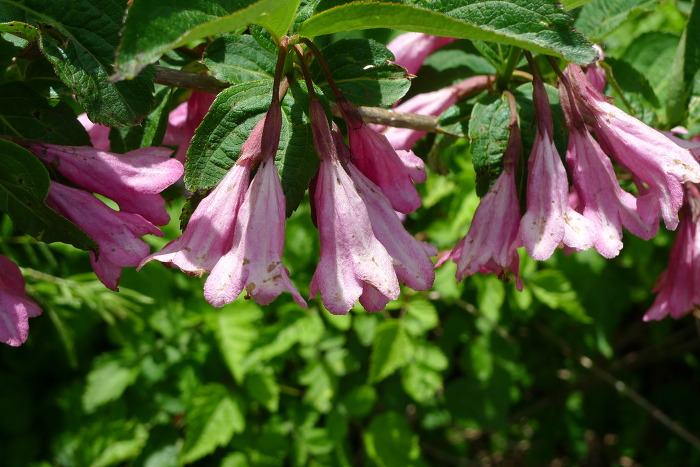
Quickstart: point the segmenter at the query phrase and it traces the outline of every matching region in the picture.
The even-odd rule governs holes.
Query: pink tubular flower
[[[582,104],[584,114],[593,119],[592,128],[605,151],[610,154],[635,177],[642,193],[637,202],[640,216],[646,223],[657,222],[660,213],[667,228],[674,230],[678,224],[678,213],[683,201],[682,183],[687,181],[700,182],[700,165],[689,150],[675,144],[662,134],[630,116],[611,104],[589,83],[580,67],[570,64],[565,71],[568,77],[576,100]]]
[[[214,306],[222,306],[235,300],[244,288],[262,306],[270,303],[285,290],[290,292],[298,305],[306,309],[306,303],[289,279],[289,272],[282,262],[282,255],[284,244],[285,200],[274,159],[271,158],[262,163],[248,189],[237,216],[232,248],[217,262],[205,284],[204,291],[205,298]]]
[[[449,38],[429,35],[421,33],[404,33],[393,39],[386,47],[394,54],[395,58],[394,62],[406,69],[407,72],[415,75],[418,71],[427,57],[437,49],[454,41],[454,38]]]
[[[569,204],[569,189],[566,171],[555,146],[553,138],[553,123],[551,111],[544,86],[540,78],[536,76],[533,82],[533,101],[536,109],[537,133],[528,164],[527,209],[520,222],[520,237],[529,255],[536,260],[547,260],[561,243],[569,247],[581,250],[590,248],[592,241],[591,237],[593,228],[592,222],[571,208]]]
[[[659,320],[669,315],[676,319],[691,311],[700,307],[700,290],[697,286],[700,282],[700,230],[698,226],[700,211],[700,195],[696,186],[687,183],[686,196],[686,201],[682,209],[682,215],[676,237],[672,247],[668,266],[658,279],[653,292],[659,292],[652,306],[643,317],[644,321]]]
[[[215,94],[204,93],[194,91],[188,100],[177,107],[169,114],[168,125],[163,141],[164,145],[179,146],[175,158],[183,163],[191,140],[194,135],[197,128],[201,123],[213,102],[216,97]]]
[[[159,229],[139,215],[127,212],[113,210],[100,200],[88,192],[63,185],[55,182],[51,182],[49,194],[46,201],[49,206],[84,230],[99,245],[99,253],[90,252],[92,266],[101,282],[110,289],[117,291],[122,267],[133,267],[138,265],[143,258],[149,254],[149,246],[139,238],[147,234],[162,235]]]
[[[89,147],[58,146],[47,144],[39,144],[27,148],[41,159],[55,167],[59,172],[74,183],[88,190],[110,198],[119,204],[121,210],[140,215],[147,220],[157,225],[166,225],[170,218],[165,208],[163,198],[158,194],[179,179],[183,175],[184,168],[180,162],[169,157],[171,150],[164,148],[143,148],[120,155]]]
[[[42,311],[37,304],[26,295],[24,279],[18,266],[7,257],[0,255],[0,342],[13,346],[19,346],[26,341],[29,329],[28,319],[40,315]]]
[[[487,88],[491,80],[490,76],[475,76],[451,86],[432,92],[418,95],[406,101],[394,108],[396,112],[413,113],[431,116],[438,116],[458,101],[463,96],[474,93]],[[427,133],[423,131],[403,128],[376,126],[377,131],[382,131],[393,147],[398,150],[410,150],[419,139]]]
[[[517,252],[518,234],[520,219],[520,212],[515,181],[516,164],[521,150],[521,140],[516,118],[515,101],[510,99],[511,115],[510,136],[503,159],[504,167],[502,172],[488,192],[482,199],[474,215],[467,235],[447,254],[438,261],[438,266],[451,258],[457,265],[457,280],[459,281],[478,272],[496,274],[501,278],[507,278],[510,271],[514,273],[518,290],[522,290],[522,283],[519,276],[519,257]]]
[[[86,113],[78,115],[78,120],[83,126],[88,133],[92,144],[95,149],[106,151],[110,151],[110,141],[109,139],[110,127],[94,123],[90,121]]]
[[[568,165],[572,173],[574,187],[579,201],[577,211],[592,223],[591,238],[593,246],[603,257],[610,258],[617,256],[622,247],[622,225],[639,238],[648,239],[654,236],[658,228],[657,220],[650,223],[643,220],[637,210],[637,199],[629,193],[625,192],[619,185],[611,162],[588,131],[576,103],[570,99],[566,84],[561,84],[560,89],[560,97],[566,123],[569,129],[569,139],[566,157]]]
[[[410,151],[404,151],[400,154],[394,149],[385,136],[375,131],[364,123],[356,109],[348,101],[339,101],[338,103],[348,124],[348,135],[353,161],[360,171],[379,187],[391,203],[395,210],[406,214],[414,211],[421,205],[421,199],[413,183],[424,181],[426,177],[423,162]]]
[[[311,100],[310,114],[315,146],[321,158],[314,193],[315,216],[321,243],[321,257],[310,286],[310,298],[320,292],[325,307],[334,314],[346,314],[358,299],[367,311],[379,311],[390,301],[399,296],[399,286],[390,255],[374,234],[367,208],[351,178],[342,166],[321,104],[315,99]]]
[[[264,117],[256,125],[247,140],[242,146],[238,160],[214,190],[201,201],[193,213],[183,234],[166,245],[162,250],[147,257],[139,264],[139,269],[152,260],[172,264],[189,274],[198,276],[211,272],[215,265],[231,248],[238,210],[243,202],[249,183],[252,164],[260,159],[262,135],[266,118]]]

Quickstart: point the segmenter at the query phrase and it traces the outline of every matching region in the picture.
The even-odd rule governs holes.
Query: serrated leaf
[[[48,2],[41,0],[17,0],[12,3],[22,8],[39,22],[57,29],[66,39],[56,40],[55,30],[40,29],[40,45],[45,55],[53,65],[57,74],[73,91],[78,101],[88,113],[91,121],[111,126],[133,125],[140,121],[151,109],[153,101],[153,82],[156,72],[151,68],[129,82],[119,83],[110,83],[106,81],[111,72],[125,7],[124,3],[117,0],[55,0]]]
[[[38,30],[33,26],[23,22],[17,21],[8,22],[0,23],[0,34],[5,33],[9,33],[22,38],[28,41],[33,41],[37,40],[38,36]]]
[[[49,189],[49,176],[42,162],[34,155],[25,149],[9,141],[0,139],[0,210],[8,214],[17,228],[42,241],[49,243],[58,241],[70,244],[80,249],[97,251],[97,245],[82,230],[47,206],[45,202]]]
[[[471,150],[474,168],[476,175],[476,191],[479,196],[485,195],[490,187],[502,171],[502,159],[509,139],[510,109],[507,101],[497,96],[486,96],[474,105],[472,112],[472,117],[469,123],[469,136],[472,140]]]
[[[697,0],[692,2],[692,7],[675,56],[669,79],[669,86],[666,103],[666,118],[668,126],[674,126],[683,122],[688,113],[688,106],[700,65],[700,18],[700,4]]]
[[[473,109],[473,103],[466,101],[460,101],[443,112],[438,118],[437,130],[441,133],[457,137],[467,137],[469,125]]]
[[[253,372],[246,375],[245,382],[245,388],[251,398],[261,404],[272,413],[277,412],[278,408],[280,392],[279,387],[276,382],[273,374],[266,372]]]
[[[582,323],[588,323],[592,322],[591,317],[587,315],[571,283],[564,274],[559,271],[551,269],[537,271],[535,274],[528,278],[528,285],[536,299],[550,308],[557,310],[561,309],[573,318]]]
[[[207,46],[204,56],[203,61],[213,76],[220,80],[234,84],[264,79],[273,80],[277,59],[277,55],[269,51],[251,35],[220,37]]]
[[[585,39],[571,28],[572,17],[550,0],[476,0],[466,3],[447,0],[416,0],[407,5],[375,2],[349,3],[316,14],[302,23],[297,32],[306,38],[343,31],[377,28],[387,28],[474,40],[491,41],[520,47],[533,52],[560,56],[571,62],[584,65],[594,61],[598,54]]]
[[[185,439],[181,455],[182,463],[189,463],[199,459],[211,453],[218,447],[227,444],[235,433],[241,433],[245,427],[245,420],[240,402],[232,397],[224,386],[219,384],[208,384],[197,389],[188,405],[185,415]]]
[[[589,39],[595,42],[599,41],[628,19],[635,11],[651,10],[658,6],[659,0],[596,0],[584,6],[580,11],[575,22],[575,28]]]
[[[417,402],[426,404],[435,399],[437,391],[441,389],[443,384],[442,376],[437,372],[429,368],[422,365],[409,365],[401,371],[401,380],[402,386],[408,395]]]
[[[262,316],[262,312],[258,306],[248,303],[234,303],[210,315],[211,319],[206,321],[216,333],[218,346],[230,371],[237,383],[242,384],[248,368],[245,363],[248,353],[259,334],[256,323]]]
[[[397,321],[386,321],[379,326],[376,333],[370,358],[369,379],[369,383],[376,383],[387,377],[406,364],[410,359],[412,352],[412,345],[401,323]]]
[[[369,425],[363,432],[363,439],[367,455],[377,466],[410,466],[423,465],[420,459],[420,449],[418,436],[409,429],[406,418],[394,412],[386,412],[374,418]]]
[[[129,8],[115,65],[116,79],[133,78],[143,67],[156,61],[165,52],[197,40],[223,33],[241,30],[252,24],[256,24],[266,28],[275,38],[279,38],[288,31],[300,0],[170,0],[166,2],[159,0],[141,0],[136,2]]]
[[[346,98],[356,105],[375,106],[393,104],[404,96],[410,87],[410,83],[407,73],[402,67],[387,63],[395,59],[394,55],[383,45],[368,39],[343,39],[329,45],[322,49],[322,53],[327,62],[332,75],[335,82],[344,94]],[[332,95],[329,85],[317,62],[312,62],[311,70],[313,81],[328,95]]]
[[[264,115],[268,108],[271,97],[271,86],[268,80],[243,83],[229,87],[218,95],[197,131],[188,150],[188,160],[185,173],[185,183],[190,191],[204,190],[214,187],[232,166],[240,153],[240,149],[255,125]],[[318,158],[313,147],[312,135],[305,112],[308,108],[308,97],[299,84],[294,83],[282,102],[283,122],[279,146],[276,158],[276,164],[280,172],[281,181],[286,200],[287,215],[291,214],[300,203],[318,165]]]
[[[307,386],[303,400],[308,404],[315,408],[318,412],[327,413],[332,407],[332,403],[335,396],[337,385],[337,377],[335,377],[323,362],[312,360],[300,376],[300,382]]]
[[[19,82],[7,82],[0,85],[0,134],[8,136],[17,136],[23,138],[42,141],[47,143],[63,145],[91,145],[89,135],[77,119],[75,114],[69,106],[61,102],[53,105],[26,84]]]
[[[428,300],[421,298],[415,298],[410,300],[406,306],[406,313],[402,320],[402,324],[411,335],[419,336],[430,330],[434,329],[439,323],[439,318],[435,306]]]
[[[83,409],[88,413],[92,413],[99,407],[120,397],[123,393],[135,380],[139,373],[137,368],[122,366],[119,361],[113,360],[105,363],[97,364],[95,368],[87,375],[87,383],[82,398]]]

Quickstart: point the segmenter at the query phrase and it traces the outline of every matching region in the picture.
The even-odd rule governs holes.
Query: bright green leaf
[[[576,29],[592,41],[599,41],[628,19],[632,14],[647,10],[651,10],[658,6],[659,0],[596,0],[584,6],[580,11],[575,23]]]
[[[422,298],[412,298],[406,305],[406,313],[401,323],[411,335],[419,336],[430,330],[434,329],[439,323],[439,318],[435,307],[429,300]]]
[[[234,84],[257,80],[273,79],[275,71],[277,56],[268,50],[251,35],[242,35],[238,36],[227,36],[219,38],[207,46],[203,61],[213,76],[220,80]]]
[[[384,321],[377,329],[370,359],[369,378],[369,383],[375,383],[380,381],[393,373],[408,362],[412,353],[412,345],[401,323],[397,321]]]
[[[386,412],[374,418],[362,434],[367,455],[376,465],[384,467],[399,466],[411,466],[424,465],[420,458],[421,454],[418,437],[410,429],[405,418],[394,412]]]
[[[273,413],[278,410],[280,391],[275,379],[274,375],[268,372],[251,372],[246,375],[245,382],[245,388],[251,398],[261,404],[271,412]]]
[[[692,8],[689,16],[677,50],[675,56],[669,79],[669,86],[666,103],[666,118],[668,126],[674,126],[682,123],[688,112],[688,106],[700,65],[700,4],[697,0],[692,3]]]
[[[104,363],[98,363],[94,369],[87,376],[87,384],[82,397],[83,406],[86,412],[90,413],[99,407],[120,397],[126,389],[133,383],[138,375],[138,369],[134,367],[126,367],[116,360],[111,360]]]
[[[257,323],[263,314],[258,306],[250,303],[242,302],[237,302],[211,314],[212,319],[207,321],[215,331],[219,348],[230,371],[238,384],[242,384],[247,371],[246,360],[248,353],[259,333]]]

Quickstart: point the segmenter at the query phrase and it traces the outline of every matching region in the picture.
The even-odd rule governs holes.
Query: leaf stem
[[[499,91],[504,91],[507,87],[509,81],[519,61],[522,50],[519,47],[511,46],[510,52],[506,62],[502,69],[496,74],[496,89]]]

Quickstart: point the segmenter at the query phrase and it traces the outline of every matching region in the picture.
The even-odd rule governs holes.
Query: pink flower
[[[700,165],[687,148],[682,148],[657,131],[651,128],[612,105],[589,83],[580,67],[570,64],[566,70],[576,100],[582,104],[584,114],[593,120],[591,126],[597,137],[602,148],[633,174],[640,187],[641,195],[637,201],[640,217],[647,223],[657,222],[660,213],[668,229],[674,230],[678,223],[678,213],[683,201],[682,183],[687,181],[700,182]]]
[[[561,243],[575,249],[590,249],[593,223],[569,206],[569,188],[566,170],[557,151],[553,138],[553,123],[551,111],[544,86],[540,78],[536,77],[534,81],[533,99],[536,111],[537,132],[531,154],[528,161],[527,209],[520,222],[520,236],[529,255],[536,260],[547,260]]]
[[[389,300],[397,299],[399,292],[399,285],[390,254],[375,236],[366,205],[351,178],[341,165],[324,112],[319,102],[314,98],[311,102],[310,115],[316,149],[322,158],[315,184],[313,200],[321,244],[321,257],[310,286],[310,298],[320,292],[325,307],[334,314],[346,314],[358,299],[368,312],[382,310]]]
[[[637,199],[619,186],[610,160],[603,152],[598,144],[589,133],[576,104],[570,98],[565,85],[560,86],[560,96],[566,122],[569,129],[569,139],[566,157],[568,165],[572,173],[573,182],[579,202],[577,210],[592,223],[591,238],[594,248],[607,259],[617,256],[622,247],[622,225],[635,235],[645,239],[653,238],[659,226],[656,221],[650,223],[643,220],[637,210]]]
[[[306,303],[289,279],[289,272],[282,262],[282,255],[284,244],[285,200],[274,159],[271,158],[262,163],[249,187],[236,218],[232,247],[216,264],[205,284],[204,291],[205,298],[214,306],[222,306],[235,300],[244,288],[261,305],[268,305],[284,291],[289,291],[298,305],[306,309]]]
[[[89,147],[60,146],[47,144],[38,144],[27,148],[41,159],[55,167],[59,172],[71,181],[89,191],[95,192],[112,199],[118,203],[122,211],[138,214],[156,225],[166,225],[170,218],[165,208],[164,199],[158,194],[179,179],[183,175],[184,168],[180,162],[169,157],[171,150],[164,148],[143,148],[120,155]]]
[[[88,192],[63,185],[52,181],[46,202],[49,206],[84,230],[99,246],[99,253],[90,252],[92,266],[101,282],[110,289],[117,291],[122,267],[136,267],[143,258],[149,254],[149,246],[139,238],[149,233],[162,237],[162,232],[149,222],[139,215],[122,211],[116,211]]]
[[[451,86],[432,92],[418,95],[406,101],[394,108],[396,112],[411,113],[432,116],[438,116],[465,96],[487,88],[492,77],[485,76],[475,76]],[[398,150],[410,150],[413,146],[426,132],[412,129],[391,127],[376,126],[377,131],[382,131],[393,147]]]
[[[687,183],[686,202],[682,210],[682,215],[676,237],[672,247],[668,266],[658,279],[653,292],[659,292],[652,306],[644,316],[644,321],[659,320],[669,315],[676,319],[691,311],[700,307],[700,261],[700,229],[698,229],[698,216],[700,212],[700,195],[696,186]]]
[[[110,151],[110,144],[109,135],[111,128],[100,124],[96,124],[90,121],[86,113],[78,115],[78,119],[88,133],[92,144],[95,149],[106,151]]]
[[[415,75],[418,71],[427,57],[437,49],[454,41],[454,38],[439,37],[420,33],[404,33],[393,39],[386,47],[394,54],[395,58],[394,62],[406,69],[407,72]]]
[[[192,215],[183,234],[166,245],[162,250],[147,257],[139,264],[139,269],[152,260],[172,264],[189,274],[199,276],[212,270],[216,264],[231,248],[237,215],[249,185],[252,165],[260,159],[262,135],[266,117],[263,117],[257,124],[242,147],[237,161],[215,189],[199,203]]]
[[[13,346],[19,346],[26,341],[29,329],[28,319],[40,315],[42,311],[37,304],[26,295],[24,279],[18,266],[7,257],[0,255],[0,342]]]
[[[421,205],[421,199],[414,185],[414,181],[419,182],[424,181],[426,177],[422,161],[410,152],[404,152],[400,154],[394,149],[385,136],[375,131],[365,124],[355,108],[345,100],[338,103],[348,124],[348,135],[353,161],[360,171],[379,187],[391,203],[395,210],[404,213],[414,212]]]
[[[175,158],[180,161],[184,162],[190,142],[195,133],[196,129],[200,125],[216,97],[215,94],[194,91],[188,101],[184,102],[170,112],[168,120],[168,126],[163,140],[163,144],[173,146],[179,146]]]
[[[518,241],[518,233],[520,221],[520,211],[515,182],[515,166],[521,150],[520,132],[515,119],[515,104],[513,99],[511,103],[511,113],[512,117],[509,141],[504,157],[504,169],[488,192],[482,199],[474,215],[467,235],[447,254],[438,261],[438,267],[451,257],[457,265],[457,280],[459,281],[478,272],[496,274],[501,278],[507,278],[511,271],[515,276],[518,290],[522,290],[522,283],[519,276],[519,257],[516,249]]]

